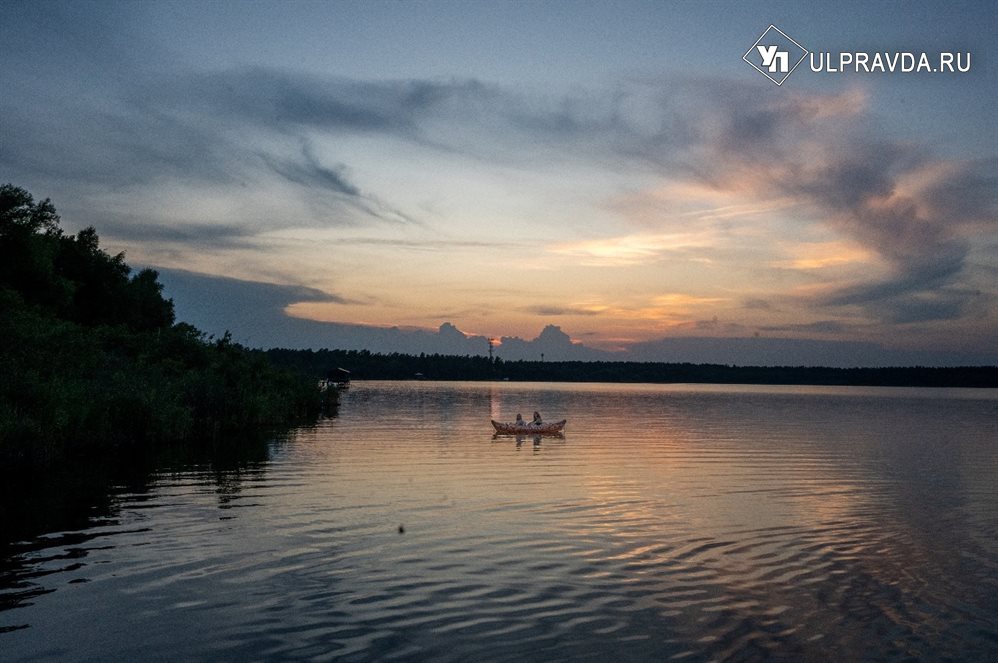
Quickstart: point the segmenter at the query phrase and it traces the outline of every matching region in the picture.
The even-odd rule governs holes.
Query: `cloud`
[[[355,197],[360,196],[360,191],[357,186],[348,181],[344,173],[346,167],[342,164],[332,168],[322,166],[316,158],[312,150],[307,143],[302,147],[302,160],[289,160],[279,159],[267,154],[261,154],[261,159],[276,173],[293,183],[308,187],[316,187],[349,197]]]
[[[377,196],[363,192],[347,177],[348,167],[344,164],[328,167],[321,164],[310,142],[303,141],[300,157],[292,158],[281,158],[265,153],[260,153],[259,157],[272,171],[291,183],[301,188],[302,195],[315,197],[322,192],[333,195],[334,200],[348,205],[375,219],[395,223],[416,223],[412,218],[382,202]]]
[[[300,302],[357,303],[352,299],[306,286],[281,284],[253,281],[210,275],[178,269],[158,269],[163,281],[186,298],[203,289],[205,293],[203,299],[207,305],[233,311],[248,308],[258,313],[264,310],[282,310],[290,304]]]
[[[164,296],[173,299],[178,321],[187,322],[207,333],[219,335],[229,330],[236,341],[254,347],[322,348],[327,347],[364,348],[373,349],[384,342],[385,330],[357,325],[319,322],[291,317],[287,311],[293,304],[307,302],[342,304],[359,304],[353,298],[304,286],[280,284],[223,277],[183,270],[157,268],[164,287]]]
[[[204,249],[208,248],[219,249],[250,248],[256,244],[253,240],[254,230],[243,225],[227,224],[222,225],[204,224],[182,225],[152,225],[140,220],[129,217],[114,219],[105,218],[100,224],[99,234],[103,237],[119,240],[126,239],[130,241],[188,245],[195,245]]]
[[[315,75],[256,66],[178,76],[168,85],[148,91],[158,103],[186,112],[191,107],[207,115],[225,117],[250,125],[298,135],[302,129],[319,129],[335,132],[370,132],[418,136],[420,120],[438,116],[455,104],[476,103],[490,96],[489,87],[473,79],[451,81],[411,80],[368,81]]]
[[[570,306],[544,305],[537,305],[533,306],[523,307],[518,310],[538,316],[550,317],[569,316],[596,316],[601,314],[601,308],[574,307]]]
[[[863,306],[872,318],[894,323],[959,318],[974,300],[956,287],[966,281],[972,242],[979,242],[982,234],[993,236],[998,228],[998,166],[995,159],[960,162],[932,154],[901,139],[875,133],[864,95],[853,92],[837,95],[794,94],[771,96],[747,95],[735,86],[730,103],[702,107],[703,114],[691,116],[690,141],[673,155],[685,168],[662,173],[686,183],[706,185],[710,189],[745,202],[780,205],[797,210],[798,224],[828,229],[858,247],[851,257],[841,254],[819,264],[799,262],[800,268],[832,265],[873,256],[886,266],[886,274],[853,269],[853,282],[830,285],[808,299],[811,304],[823,307]],[[722,84],[707,92],[707,97],[726,87]],[[683,222],[674,214],[671,228]]]
[[[588,348],[584,344],[575,341],[557,325],[548,324],[535,339],[527,340],[517,337],[501,337],[497,355],[506,360],[549,361],[594,361],[611,359],[615,356],[609,352]]]
[[[971,247],[969,236],[988,223],[995,227],[994,193],[978,191],[971,181],[985,182],[992,178],[983,172],[969,173],[967,181],[961,183],[951,178],[933,179],[925,189],[905,188],[904,181],[913,166],[888,159],[873,173],[866,167],[857,167],[855,173],[832,180],[815,198],[828,215],[827,223],[880,255],[891,268],[890,276],[871,282],[847,285],[818,298],[818,303],[836,306],[860,304],[875,310],[887,310],[922,308],[922,313],[890,316],[894,322],[957,318],[967,298],[961,294],[945,293],[946,288],[962,281]],[[963,198],[955,191],[969,187],[975,189],[974,194]],[[866,180],[865,190],[855,182]],[[958,198],[959,204],[945,205]]]
[[[998,214],[998,158],[958,161],[881,131],[868,94],[858,89],[828,95],[790,89],[763,95],[755,84],[700,78],[627,79],[607,88],[541,94],[473,79],[358,80],[256,66],[204,72],[143,70],[139,77],[124,69],[92,94],[48,93],[43,114],[30,105],[0,100],[8,132],[0,163],[14,177],[57,182],[73,191],[45,190],[43,195],[88,201],[73,216],[123,240],[177,244],[192,248],[246,248],[263,232],[286,229],[418,225],[421,219],[397,200],[397,191],[359,164],[347,145],[388,154],[397,147],[432,166],[439,157],[458,170],[470,162],[476,175],[494,175],[513,196],[535,185],[532,176],[564,171],[566,181],[583,171],[592,177],[572,186],[570,202],[603,200],[601,212],[636,219],[640,229],[613,227],[602,237],[585,236],[574,225],[552,252],[575,264],[619,268],[695,261],[747,265],[739,232],[778,233],[773,218],[830,233],[879,270],[845,253],[786,261],[789,270],[810,269],[816,286],[796,301],[828,317],[845,308],[861,308],[872,321],[906,323],[961,319],[979,313],[992,295],[976,296],[969,284],[981,275],[993,252]],[[436,251],[481,244],[441,235],[424,239],[343,239],[342,247],[368,242],[403,249]],[[554,316],[594,314],[586,308],[536,305],[529,312]],[[753,292],[746,308],[761,312],[780,293]],[[157,205],[163,190],[174,190],[182,201],[167,210]],[[198,207],[198,218],[176,218],[176,211]],[[668,313],[662,307],[645,312],[650,317]],[[821,269],[840,264],[833,276]]]
[[[855,330],[854,325],[850,325],[838,320],[822,320],[810,323],[782,325],[767,325],[759,327],[759,331],[784,333],[789,332],[798,333],[802,332],[807,333],[814,333],[834,335],[839,335]]]
[[[0,158],[0,165],[22,180],[52,182],[56,198],[90,198],[92,211],[83,223],[93,223],[113,209],[101,209],[99,192],[129,190],[139,217],[144,199],[164,187],[194,192],[211,187],[213,197],[231,201],[213,222],[222,226],[233,224],[248,193],[259,195],[253,223],[258,231],[277,228],[338,225],[367,225],[373,222],[415,224],[416,219],[354,181],[350,167],[327,148],[320,152],[313,139],[318,135],[365,132],[377,135],[399,135],[418,142],[417,121],[435,106],[445,107],[449,98],[476,94],[474,82],[449,84],[414,81],[380,83],[321,78],[258,68],[200,74],[184,73],[137,76],[133,85],[103,84],[99,94],[84,96],[47,94],[44,114],[22,105],[0,102],[10,134]]]
[[[786,259],[766,263],[770,269],[806,272],[813,286],[796,299],[780,297],[784,304],[817,308],[832,316],[848,306],[864,310],[868,321],[896,324],[968,319],[983,314],[994,293],[982,295],[968,284],[984,281],[987,262],[993,262],[998,228],[998,158],[961,161],[936,154],[902,136],[893,136],[878,125],[865,92],[854,90],[832,95],[787,91],[778,95],[761,95],[745,86],[722,81],[708,81],[698,90],[685,85],[653,99],[664,119],[659,130],[643,133],[620,114],[613,130],[616,153],[640,157],[643,150],[653,152],[651,172],[662,179],[659,184],[616,201],[615,208],[642,226],[642,232],[558,245],[553,250],[591,265],[628,266],[660,261],[664,258],[709,261],[746,260],[746,242],[769,236],[782,243]],[[770,296],[755,296],[747,308],[771,311]],[[814,237],[805,244],[793,237]],[[705,238],[701,245],[683,240]],[[759,251],[774,250],[759,243]]]

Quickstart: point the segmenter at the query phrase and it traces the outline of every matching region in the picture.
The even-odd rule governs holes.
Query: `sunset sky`
[[[802,9],[797,2],[538,2],[7,2],[0,6],[0,178],[54,201],[68,232],[93,224],[110,252],[125,251],[129,264],[160,269],[167,294],[204,329],[236,323],[216,317],[237,299],[244,320],[275,315],[329,323],[329,346],[360,345],[369,326],[435,330],[446,321],[467,334],[531,338],[552,323],[588,349],[623,351],[640,343],[680,337],[793,339],[931,353],[998,363],[998,15],[992,2],[835,3]],[[807,59],[778,87],[741,59],[771,23],[814,52],[926,52],[934,65],[939,52],[971,53],[971,71],[964,73],[813,72]],[[235,338],[273,344],[246,328],[232,328]],[[353,341],[337,343],[337,330],[350,328]],[[309,344],[289,336],[287,346]]]

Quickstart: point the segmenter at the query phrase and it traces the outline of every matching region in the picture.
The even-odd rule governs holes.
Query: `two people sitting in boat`
[[[542,426],[543,422],[541,416],[539,412],[535,411],[533,414],[533,419],[529,425],[538,426]],[[517,413],[515,422],[516,426],[527,426],[527,424],[522,417],[520,413]]]

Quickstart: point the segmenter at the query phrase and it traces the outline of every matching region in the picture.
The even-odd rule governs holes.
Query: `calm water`
[[[232,464],[173,467],[132,488],[120,487],[102,498],[79,527],[19,541],[0,562],[0,660],[25,660],[488,660],[998,660],[998,392],[973,390],[412,383],[357,383],[345,396],[338,416],[271,443],[262,457]],[[564,438],[492,438],[489,421],[534,411],[569,422]]]

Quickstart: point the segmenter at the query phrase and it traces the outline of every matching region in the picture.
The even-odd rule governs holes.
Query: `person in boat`
[[[515,423],[516,426],[524,426],[526,423],[522,417],[521,413],[517,413]]]
[[[535,411],[533,415],[533,419],[531,424],[535,426],[542,426],[543,422],[541,416],[539,412]]]

